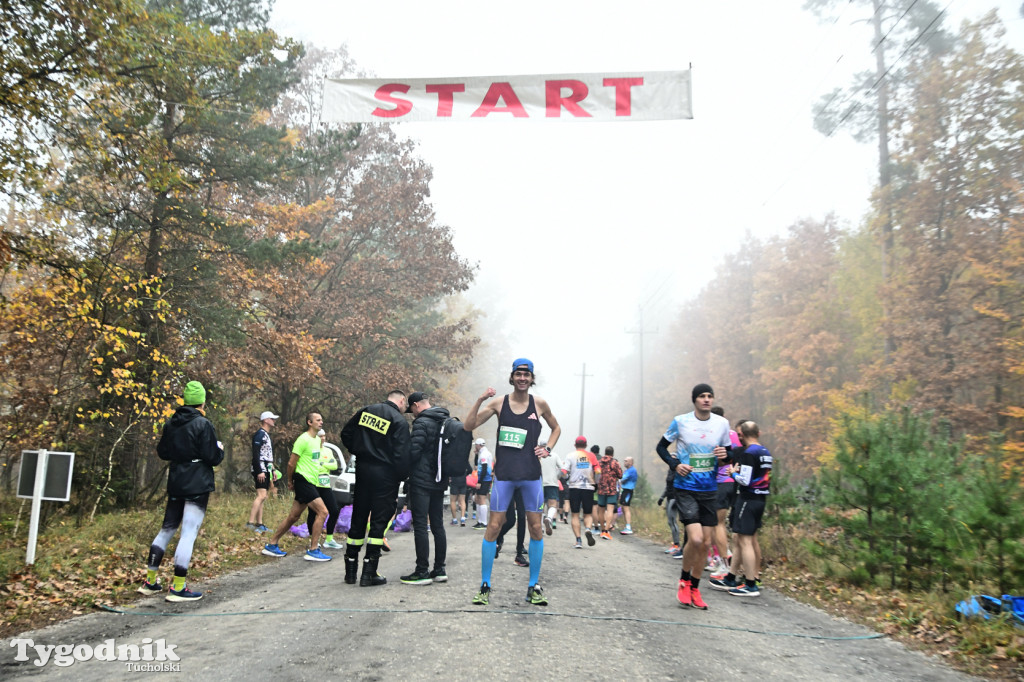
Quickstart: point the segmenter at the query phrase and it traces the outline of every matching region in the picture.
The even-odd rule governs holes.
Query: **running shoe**
[[[418,571],[414,571],[413,573],[400,577],[400,581],[404,584],[420,585],[425,584],[429,584],[433,582],[433,579],[429,573],[425,571],[422,572]]]
[[[486,529],[487,526],[484,524],[479,522],[472,526],[473,529],[480,530]]]
[[[724,580],[728,575],[728,570],[713,574],[710,577],[710,579],[715,580]]]
[[[523,553],[517,553],[514,561],[515,565],[522,567],[529,567],[529,562],[526,557]]]
[[[632,535],[633,531],[630,526],[626,526],[624,530],[620,531],[621,536],[622,535]]]
[[[305,552],[304,559],[308,561],[325,562],[330,561],[332,557],[323,553],[319,548],[312,550],[308,550]]]
[[[489,605],[489,596],[490,588],[488,584],[484,583],[472,601],[473,605]]]
[[[169,602],[181,602],[198,600],[202,598],[202,593],[190,591],[186,585],[182,587],[182,589],[177,591],[172,588],[164,599]]]
[[[698,588],[691,588],[690,592],[691,602],[691,607],[702,610],[706,610],[709,608],[702,598]]]
[[[664,552],[664,553],[669,554],[671,554],[679,550],[680,548],[678,544],[674,544],[667,548]]]
[[[586,539],[589,546],[594,546],[596,542],[590,529],[587,529],[585,533]]]
[[[433,582],[440,583],[447,582],[448,578],[445,570],[442,566],[442,568],[433,570],[428,574]]]
[[[691,583],[687,580],[680,579],[678,584],[677,599],[678,603],[682,606],[690,606],[692,602],[691,593]]]
[[[735,579],[730,579],[726,576],[720,579],[712,577],[708,580],[712,588],[723,591],[730,591],[738,586],[738,584]]]
[[[546,535],[551,536],[553,532],[553,523],[551,519],[546,514],[542,520],[544,528]]]
[[[259,524],[256,528],[257,533],[263,533],[268,532],[271,530],[263,524]]]
[[[137,590],[140,594],[147,595],[151,595],[159,593],[163,591],[163,587],[157,579],[156,583],[150,583],[146,580]]]
[[[580,540],[577,540],[574,545],[574,548],[578,549],[582,549],[583,547],[582,542],[581,544]]]
[[[283,557],[287,555],[287,552],[283,551],[277,544],[266,544],[262,551],[262,554],[275,557]]]
[[[452,518],[450,524],[451,526],[455,526],[459,523],[458,519],[454,518]]]
[[[528,586],[528,589],[526,599],[527,603],[540,606],[545,606],[549,603],[543,595],[539,585]]]
[[[337,542],[332,539],[325,542],[323,545],[324,548],[337,549],[344,549],[346,546]]]
[[[676,559],[681,560],[683,557],[683,551],[680,549],[674,552],[670,555],[672,559]]]
[[[253,523],[246,523],[245,526],[246,529],[252,531],[257,531],[257,525]]]
[[[604,539],[608,540],[612,540],[612,537],[609,531],[605,531],[601,533],[601,538]]]
[[[460,520],[460,526],[464,527],[466,524],[466,518],[464,515]]]
[[[752,586],[748,585],[741,585],[728,590],[729,594],[734,596],[751,597],[758,597],[760,594],[760,590],[756,584]]]

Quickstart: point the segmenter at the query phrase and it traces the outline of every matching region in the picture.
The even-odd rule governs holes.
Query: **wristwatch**
[[[546,446],[544,448],[547,452],[549,455],[551,452],[551,448]]]

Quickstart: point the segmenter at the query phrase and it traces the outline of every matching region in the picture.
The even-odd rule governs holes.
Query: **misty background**
[[[580,429],[592,443],[615,446],[618,459],[642,451],[648,468],[658,459],[652,451],[672,416],[691,410],[690,388],[708,376],[683,377],[670,387],[657,355],[675,335],[705,335],[707,330],[678,326],[679,306],[698,297],[726,256],[758,238],[769,238],[805,218],[821,220],[831,213],[841,225],[856,226],[864,219],[878,176],[878,152],[873,142],[859,143],[841,128],[824,135],[813,127],[815,103],[875,64],[869,10],[863,3],[833,3],[832,17],[820,20],[799,1],[760,3],[598,2],[520,3],[514,6],[466,2],[373,4],[278,0],[270,25],[281,34],[327,49],[344,48],[361,76],[410,78],[692,68],[694,120],[631,123],[573,123],[502,121],[391,124],[396,133],[418,143],[418,153],[432,168],[431,201],[439,222],[453,228],[456,250],[479,268],[465,300],[483,313],[476,330],[482,340],[469,369],[434,399],[460,415],[488,385],[504,391],[512,358],[526,355],[536,363],[538,384],[534,391],[548,400],[563,429],[557,452],[566,453]],[[1024,46],[1024,32],[1017,2],[958,2],[938,7],[940,23],[954,34],[963,19],[976,20],[994,8],[1007,28],[1007,44]],[[716,398],[731,420],[744,416],[728,410],[741,386],[715,384]],[[477,431],[493,444],[492,422]]]

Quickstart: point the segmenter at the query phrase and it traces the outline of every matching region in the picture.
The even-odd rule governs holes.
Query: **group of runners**
[[[614,448],[587,450],[586,437],[578,436],[573,453],[561,459],[551,455],[562,431],[546,400],[530,393],[535,381],[533,361],[520,357],[513,362],[508,381],[513,390],[501,397],[490,387],[473,403],[460,427],[469,433],[496,417],[496,447],[492,457],[481,438],[473,442],[477,458],[475,489],[477,529],[482,530],[480,585],[471,603],[485,606],[490,602],[493,564],[501,548],[501,538],[519,517],[530,537],[528,548],[518,541],[516,563],[529,568],[526,602],[537,606],[548,603],[539,583],[546,535],[550,537],[558,519],[570,521],[577,549],[596,544],[595,534],[610,541],[618,503],[623,509],[625,525],[620,534],[633,534],[629,508],[637,478],[632,458],[626,458],[624,470],[614,458]],[[401,580],[408,583],[446,582],[446,546],[440,500],[449,482],[430,473],[428,453],[435,452],[449,415],[446,409],[432,407],[424,394],[390,391],[386,400],[359,410],[342,428],[342,443],[357,459],[351,526],[344,546],[328,534],[321,545],[322,528],[333,530],[338,515],[327,476],[340,464],[324,447],[321,414],[307,414],[306,429],[294,443],[284,479],[295,496],[291,509],[262,550],[267,556],[284,557],[278,541],[307,508],[310,512],[310,545],[303,558],[312,561],[330,561],[323,548],[345,548],[345,583],[356,584],[360,551],[366,547],[360,586],[385,585],[386,579],[377,572],[386,530],[395,514],[400,481],[408,480],[417,554],[416,570]],[[707,609],[698,587],[720,517],[718,470],[724,466],[740,485],[731,519],[738,542],[732,566],[743,566],[744,583],[738,582],[739,569],[729,569],[711,579],[712,586],[745,596],[756,596],[759,553],[755,536],[769,488],[771,454],[758,443],[757,425],[747,419],[736,424],[741,448],[733,445],[728,421],[711,411],[715,395],[708,384],[698,384],[692,391],[694,411],[675,417],[656,448],[672,472],[671,503],[683,527],[682,570],[676,595],[680,605]],[[184,585],[192,546],[213,481],[212,469],[224,455],[212,426],[202,415],[202,404],[186,389],[185,404],[164,428],[160,454],[171,461],[167,511],[162,528],[151,548],[147,576],[140,592],[154,595],[163,589],[156,577],[166,543],[185,519],[175,558],[175,580],[167,600],[190,601],[203,596]],[[274,480],[268,432],[278,416],[265,411],[253,443],[253,476],[258,490],[266,490]],[[465,524],[467,508],[459,507],[460,487],[457,480],[452,493],[452,524]],[[262,504],[266,494],[257,493],[248,525],[262,532]],[[433,570],[428,570],[427,529],[433,534],[435,549]],[[181,481],[198,473],[203,485],[184,490]],[[203,439],[183,435],[179,422],[184,421]],[[403,412],[413,412],[412,437]],[[546,441],[541,440],[542,422],[551,430]]]

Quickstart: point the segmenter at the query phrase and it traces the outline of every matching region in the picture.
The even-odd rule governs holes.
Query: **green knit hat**
[[[204,404],[206,400],[206,392],[202,384],[197,381],[189,381],[186,386],[183,393],[183,398],[185,406],[196,406]]]

